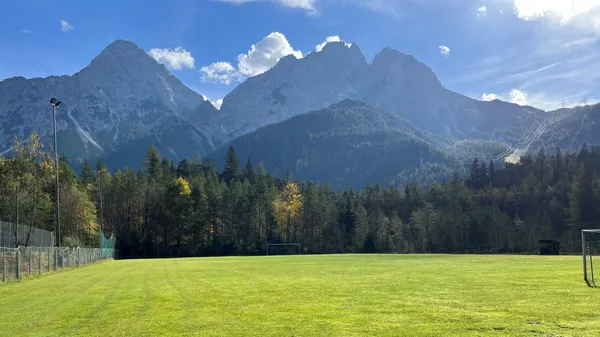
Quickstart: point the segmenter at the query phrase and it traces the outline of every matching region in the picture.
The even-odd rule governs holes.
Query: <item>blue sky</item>
[[[215,103],[246,78],[261,73],[275,64],[280,57],[291,54],[301,57],[311,52],[328,38],[358,44],[369,61],[384,47],[391,47],[413,55],[433,69],[444,85],[450,89],[477,99],[497,98],[547,109],[597,101],[600,97],[600,1],[596,0],[169,0],[122,0],[88,1],[36,0],[3,0],[0,5],[3,15],[0,25],[0,80],[14,76],[41,77],[74,73],[84,67],[105,47],[115,39],[130,39],[165,65],[187,85]]]

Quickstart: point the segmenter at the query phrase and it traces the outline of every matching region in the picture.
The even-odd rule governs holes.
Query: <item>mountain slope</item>
[[[279,122],[299,114],[322,108],[336,102],[349,98],[357,98],[363,89],[361,79],[368,75],[368,65],[364,56],[357,45],[347,47],[342,43],[333,43],[325,46],[322,52],[309,54],[304,59],[297,59],[291,55],[282,59],[271,69],[263,74],[249,78],[225,97],[221,109],[221,119],[216,121],[221,128],[221,132],[230,138],[239,136],[257,129],[265,125]]]
[[[9,148],[14,137],[26,138],[31,131],[38,131],[43,139],[49,139],[52,128],[52,120],[49,99],[55,97],[62,101],[57,117],[59,150],[73,158],[106,156],[123,148],[132,140],[154,137],[160,142],[162,134],[176,128],[183,130],[181,134],[168,133],[170,146],[188,145],[193,139],[197,151],[204,153],[211,151],[220,143],[206,136],[199,129],[201,121],[211,119],[218,111],[199,94],[186,87],[162,65],[158,63],[132,42],[117,40],[104,49],[88,66],[72,76],[53,76],[46,78],[25,79],[20,77],[0,81],[0,145],[2,149]],[[193,155],[186,150],[180,150],[181,155]]]
[[[428,134],[417,129],[403,119],[357,101],[345,100],[327,108],[294,117],[280,123],[270,125],[235,139],[231,143],[235,150],[239,159],[245,161],[249,157],[253,163],[262,162],[267,171],[283,177],[288,169],[295,178],[331,183],[334,188],[363,187],[368,184],[377,183],[388,185],[401,171],[422,165],[428,162],[441,162],[452,163],[432,142]],[[208,157],[220,165],[224,162],[228,147],[224,146]]]
[[[431,69],[411,56],[388,48],[381,51],[370,65],[355,43],[350,48],[341,42],[327,44],[321,52],[312,53],[301,59],[290,56],[283,59],[274,67],[265,73],[248,79],[224,98],[222,109],[215,123],[224,138],[231,139],[269,124],[280,122],[290,117],[325,107],[345,99],[359,100],[401,116],[423,130],[461,139],[474,138],[512,142],[514,137],[535,129],[545,117],[543,111],[500,101],[483,102],[472,99],[445,89]]]
[[[555,151],[557,147],[563,149],[573,151],[578,151],[583,144],[594,145],[600,144],[600,104],[589,106],[580,106],[572,108],[565,108],[550,112],[550,117],[545,121],[544,129],[530,141],[530,149],[536,152],[542,149],[548,152]]]

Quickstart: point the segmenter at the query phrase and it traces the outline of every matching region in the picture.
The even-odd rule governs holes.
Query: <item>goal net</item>
[[[584,281],[589,285],[587,286],[596,287],[596,282],[600,282],[600,229],[590,229],[586,230],[582,230],[582,246]]]
[[[267,244],[267,248],[266,253],[268,255],[299,255],[301,254],[300,249],[300,244],[298,243],[290,243],[286,244]]]

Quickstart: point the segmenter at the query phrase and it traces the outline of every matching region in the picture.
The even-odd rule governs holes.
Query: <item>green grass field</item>
[[[307,256],[203,258],[111,261],[22,281],[0,285],[0,336],[335,336],[600,336],[600,289],[588,288],[582,280],[581,257],[430,255],[345,255]]]

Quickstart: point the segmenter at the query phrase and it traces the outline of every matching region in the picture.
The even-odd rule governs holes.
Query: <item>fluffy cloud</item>
[[[322,43],[318,44],[315,48],[316,52],[321,52],[325,46],[326,45],[329,43],[336,42],[342,42],[341,38],[340,37],[336,35],[337,36],[330,36],[325,39]],[[349,47],[353,44],[347,43],[344,44],[348,47]]]
[[[450,56],[451,49],[447,46],[446,46],[443,45],[438,47],[440,51],[441,55],[445,56],[446,57]]]
[[[315,49],[318,52],[322,51],[326,44],[333,42],[339,42],[341,41],[340,37],[336,35],[337,36],[331,36],[327,37],[324,41],[316,46]]]
[[[487,94],[488,93],[483,93],[481,97],[481,100],[486,101],[493,101],[491,100],[499,99],[498,95],[497,95],[493,93]]]
[[[597,0],[513,0],[513,8],[518,18],[525,20],[534,20],[542,18],[548,18],[552,20],[558,21],[562,24],[566,24],[578,16],[585,16],[595,10],[600,9],[600,2]],[[589,18],[591,22],[597,25],[599,24],[597,17],[595,18]]]
[[[488,15],[487,14],[487,7],[484,5],[483,5],[477,8],[477,16],[479,17]]]
[[[315,6],[316,0],[220,0],[218,1],[239,4],[248,3],[250,2],[265,1],[277,3],[281,5],[286,7],[304,9],[313,12],[315,11]]]
[[[22,29],[21,32],[21,33],[28,34],[32,34],[34,33],[30,30],[26,29]]]
[[[176,49],[167,48],[163,49],[159,48],[153,48],[147,53],[158,62],[164,64],[171,69],[178,70],[185,68],[191,69],[194,68],[194,63],[195,61],[190,52],[187,51],[181,47],[174,48]]]
[[[498,99],[521,105],[528,105],[528,96],[525,92],[515,89],[513,89],[509,92],[508,97],[502,97],[494,93],[483,93],[480,100],[486,101],[490,101]]]
[[[66,32],[74,28],[73,26],[69,24],[70,23],[64,20],[60,20],[60,22],[61,28],[63,32]]]
[[[302,58],[304,54],[299,50],[294,50],[284,35],[278,32],[273,32],[259,42],[251,46],[251,47],[247,54],[242,54],[238,56],[238,67],[241,74],[248,76],[255,76],[264,73],[272,67],[282,58],[288,55],[293,55],[297,58]]]
[[[289,55],[293,55],[297,58],[302,58],[304,54],[299,50],[294,50],[284,35],[278,32],[273,32],[257,43],[252,45],[247,53],[238,55],[237,68],[228,62],[217,62],[201,68],[202,77],[203,81],[217,83],[222,83],[228,85],[235,81],[239,81],[246,77],[256,76],[265,72],[271,68],[282,58]]]
[[[212,64],[201,68],[200,71],[202,75],[202,79],[204,82],[221,83],[229,85],[233,82],[241,79],[241,75],[234,66],[227,62],[216,62]]]
[[[527,100],[527,94],[523,92],[516,89],[512,89],[509,94],[510,102],[521,105],[527,105],[528,101]]]

